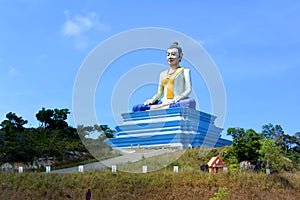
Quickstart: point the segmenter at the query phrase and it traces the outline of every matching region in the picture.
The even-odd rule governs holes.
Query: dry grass
[[[110,169],[71,174],[53,174],[31,173],[18,174],[16,173],[0,173],[0,199],[32,200],[39,199],[55,200],[66,199],[74,199],[78,200],[85,199],[85,192],[89,187],[92,191],[93,199],[139,199],[144,200],[151,199],[160,199],[185,200],[194,199],[207,200],[215,195],[219,188],[224,187],[228,188],[229,195],[227,199],[247,200],[251,199],[255,200],[260,199],[269,200],[300,199],[300,174],[292,173],[276,174],[268,175],[261,173],[257,173],[234,171],[230,171],[225,173],[213,174],[205,173],[199,171],[199,164],[206,162],[201,149],[194,149],[188,151],[169,166],[158,171],[145,174],[139,173],[128,173],[119,171],[115,174],[112,174]],[[137,169],[141,169],[141,166],[145,164],[153,164],[163,158],[168,160],[172,154],[160,156],[156,158],[146,159],[136,164]],[[179,165],[179,173],[174,173],[172,166]],[[134,166],[129,163],[119,167],[127,168]]]
[[[271,175],[248,173],[234,173],[212,174],[197,172],[182,171],[178,173],[174,173],[168,170],[144,174],[136,174],[121,172],[113,175],[107,168],[106,170],[72,174],[49,174],[29,173],[25,174],[7,173],[1,173],[0,199],[51,199],[55,200],[64,199],[68,199],[66,195],[70,195],[74,199],[84,199],[86,191],[89,187],[92,191],[93,199],[208,199],[214,195],[220,187],[227,187],[229,192],[229,199],[300,199],[300,176],[295,174],[289,174]]]

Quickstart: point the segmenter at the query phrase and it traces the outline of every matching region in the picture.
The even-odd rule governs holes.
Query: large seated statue
[[[196,104],[194,99],[188,96],[192,91],[190,76],[190,70],[182,67],[179,64],[183,57],[182,50],[175,41],[167,50],[167,59],[169,66],[167,70],[161,71],[157,93],[150,99],[144,102],[144,104],[134,105],[133,112],[121,114],[124,122],[116,127],[117,132],[115,138],[110,138],[105,142],[115,149],[138,147],[145,147],[182,148],[186,148],[191,146],[196,147],[202,146],[207,147],[215,147],[231,145],[231,141],[220,138],[222,128],[217,127],[214,123],[216,116],[196,110]]]
[[[161,72],[159,80],[158,92],[150,99],[149,99],[142,104],[135,105],[133,108],[133,112],[151,110],[182,107],[185,108],[190,108],[195,109],[196,105],[195,100],[192,98],[188,97],[192,90],[190,76],[190,70],[179,66],[179,64],[183,57],[182,49],[179,47],[177,42],[174,42],[167,50],[167,61],[170,67],[166,71]]]

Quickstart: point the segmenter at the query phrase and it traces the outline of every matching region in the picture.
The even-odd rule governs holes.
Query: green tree
[[[0,125],[3,128],[1,129],[2,135],[2,144],[0,149],[1,159],[2,162],[18,162],[27,161],[29,156],[31,155],[30,149],[26,143],[27,142],[26,138],[25,129],[24,125],[28,123],[28,121],[23,119],[15,114],[16,113],[9,112],[6,116],[7,120],[6,118]]]
[[[300,132],[296,132],[294,135],[299,141],[300,139]]]
[[[52,123],[53,119],[52,120],[54,113],[54,111],[50,109],[48,109],[46,110],[43,106],[42,110],[39,111],[36,115],[37,120],[42,124],[40,126],[45,128],[49,127]]]
[[[81,139],[91,154],[98,158],[102,158],[110,155],[111,153],[111,147],[105,143],[105,139],[106,139],[108,134],[112,134],[112,137],[115,131],[111,129],[110,129],[108,125],[102,125],[86,126],[80,125],[78,126],[77,127],[77,131],[80,136]],[[95,134],[99,137],[91,137],[91,135],[93,135]]]
[[[99,125],[95,124],[94,126],[88,126],[78,125],[77,127],[77,131],[81,138],[86,137],[93,134],[94,133],[98,133],[99,137],[103,139],[108,138],[113,138],[116,131],[112,129],[107,125]]]
[[[3,131],[7,133],[11,133],[15,131],[22,132],[25,128],[23,126],[29,122],[27,120],[23,120],[22,117],[18,117],[15,113],[9,112],[6,116],[7,119],[3,121],[0,125],[1,126]]]
[[[262,129],[262,133],[266,139],[267,138],[268,138],[273,140],[277,146],[280,146],[282,150],[284,150],[286,145],[285,146],[285,141],[284,141],[286,137],[285,136],[283,128],[279,125],[274,125],[270,123],[269,124],[263,125]]]
[[[4,136],[2,131],[0,129],[0,147],[4,145]]]
[[[297,132],[296,134],[295,132],[296,144],[293,148],[295,152],[300,153],[300,132]]]
[[[274,142],[276,146],[280,148],[280,152],[286,157],[294,161],[294,165],[295,164],[299,163],[300,159],[299,137],[298,139],[297,136],[300,136],[300,132],[299,134],[295,133],[294,137],[293,135],[285,134],[281,126],[279,125],[274,125],[270,123],[268,125],[264,125],[263,128],[262,132],[265,137],[265,138],[272,139]]]
[[[292,135],[285,134],[284,136],[284,140],[285,144],[284,149],[283,148],[281,152],[285,155],[283,156],[285,156],[290,159],[294,162],[295,166],[299,164],[300,162],[300,155],[299,140],[296,136],[292,136]]]
[[[283,162],[282,158],[280,154],[280,147],[275,145],[277,144],[271,139],[267,138],[261,141],[261,149],[258,151],[260,155],[260,159],[263,163],[265,167],[265,168],[269,168],[272,172],[280,172],[283,167]]]
[[[79,136],[81,139],[85,138],[89,135],[94,131],[94,127],[93,126],[89,126],[79,125],[77,127],[77,132]]]
[[[36,115],[37,120],[40,122],[40,126],[35,131],[36,134],[31,137],[36,138],[35,145],[37,145],[41,152],[40,156],[54,156],[58,158],[62,158],[67,152],[74,151],[86,151],[86,150],[80,139],[78,132],[77,134],[77,129],[70,126],[68,124],[66,121],[68,118],[69,113],[70,115],[69,109],[66,108],[62,109],[46,109],[43,107]]]
[[[252,129],[244,130],[246,129],[240,128],[229,128],[227,131],[227,135],[231,135],[233,137],[232,148],[232,149],[236,156],[239,162],[247,160],[251,162],[256,162],[258,159],[259,155],[258,151],[260,148],[260,142],[259,142],[262,137],[261,135],[257,133]]]
[[[69,109],[66,108],[62,109],[53,109],[55,110],[50,109],[46,109],[43,107],[36,115],[37,120],[41,123],[41,127],[54,130],[55,129],[64,129],[68,127],[68,125],[66,121],[67,119],[68,114],[70,114]]]
[[[277,139],[281,137],[284,133],[284,132],[281,126],[280,125],[276,125],[274,126],[273,124],[269,123],[270,124],[266,124],[262,126],[262,135],[263,133],[265,137],[271,139],[275,141],[276,139],[277,137]]]
[[[107,139],[108,138],[113,138],[114,136],[114,134],[116,131],[112,129],[110,129],[108,125],[100,125],[100,128],[103,132]]]
[[[42,123],[38,128],[25,128],[24,125],[27,124],[27,120],[25,120],[11,112],[6,115],[7,118],[0,124],[1,128],[0,133],[0,162],[30,162],[37,158],[46,157],[55,157],[58,159],[63,159],[70,151],[87,152],[78,135],[76,129],[68,125],[66,121],[69,113],[68,109],[56,109],[52,110],[43,108],[36,115],[37,119]]]
[[[235,169],[239,168],[239,162],[236,156],[234,149],[235,148],[231,145],[232,146],[227,147],[226,151],[224,151],[222,156],[222,160],[228,165],[229,169]]]

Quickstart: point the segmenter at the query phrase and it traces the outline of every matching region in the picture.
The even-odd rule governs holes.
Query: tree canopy
[[[40,122],[40,126],[36,128],[26,128],[25,125],[29,122],[21,117],[14,113],[10,112],[6,115],[6,119],[0,124],[0,164],[6,162],[31,162],[35,159],[42,157],[55,157],[58,159],[62,159],[69,151],[88,152],[81,140],[79,136],[78,131],[67,123],[68,115],[70,114],[69,109],[65,108],[61,109],[49,109],[43,108],[36,113],[36,119]],[[106,125],[95,125],[92,129],[99,129],[104,135],[108,136],[115,132]],[[83,129],[88,130],[88,126]]]
[[[238,164],[234,163],[235,159],[239,162],[244,161],[249,161],[252,163],[260,165],[260,167],[265,168],[270,168],[274,172],[278,172],[283,169],[287,170],[291,170],[291,163],[297,168],[300,163],[300,136],[299,132],[294,135],[286,134],[283,129],[280,125],[274,125],[270,123],[269,124],[263,125],[261,133],[258,133],[252,129],[245,130],[244,128],[228,128],[227,135],[232,136],[233,140],[231,148],[229,148],[229,152],[223,156],[228,160],[230,164]]]
[[[55,129],[63,129],[67,127],[69,127],[68,126],[67,122],[66,122],[68,114],[70,114],[69,109],[65,108],[66,109],[46,109],[43,107],[36,115],[37,120],[41,123],[41,126],[45,128],[54,130]]]
[[[262,137],[262,135],[258,134],[255,130],[251,129],[246,130],[243,128],[229,128],[227,131],[227,135],[231,135],[233,138],[232,147],[233,145],[233,151],[235,154],[239,162],[246,160],[251,161],[255,161],[257,160],[259,155],[258,150],[259,150],[261,145],[259,141]]]

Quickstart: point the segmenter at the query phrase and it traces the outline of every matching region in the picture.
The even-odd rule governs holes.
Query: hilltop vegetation
[[[223,157],[226,162],[230,164],[230,166],[234,168],[239,163],[243,161],[249,161],[253,166],[256,170],[260,170],[265,171],[266,168],[271,169],[271,172],[277,172],[298,170],[299,165],[300,161],[300,134],[297,133],[293,136],[286,134],[280,125],[267,124],[262,127],[262,132],[258,133],[252,129],[245,130],[244,128],[230,128],[227,130],[227,134],[233,136],[233,142],[231,146],[223,153]]]
[[[107,125],[95,125],[95,129],[91,129],[100,133],[98,138],[87,138],[90,127],[85,127],[81,126],[77,129],[72,127],[66,122],[67,118],[70,113],[68,109],[47,109],[43,108],[35,115],[40,124],[38,128],[25,127],[28,121],[19,116],[11,112],[6,115],[6,119],[0,124],[0,166],[4,163],[16,163],[20,165],[29,165],[39,160],[52,161],[48,164],[56,165],[60,163],[64,163],[80,161],[93,158],[92,157],[83,143],[87,143],[96,146],[102,146],[105,151],[100,155],[104,157],[110,155],[111,148],[105,145],[103,141],[106,136],[112,137],[114,131],[110,129]]]
[[[67,108],[61,109],[48,109],[42,108],[35,115],[40,125],[36,128],[24,128],[28,121],[11,112],[6,115],[6,119],[0,125],[0,165],[4,163],[14,163],[27,164],[42,159],[46,160],[50,158],[55,159],[54,165],[68,162],[81,161],[95,157],[98,159],[104,158],[111,155],[111,148],[105,144],[104,139],[114,136],[115,131],[111,129],[106,125],[85,126],[81,125],[75,129],[66,122],[70,113]],[[230,169],[239,168],[239,163],[243,161],[248,161],[255,170],[260,170],[265,171],[266,168],[271,169],[272,172],[291,171],[297,170],[300,162],[300,131],[294,135],[286,134],[280,125],[266,124],[262,128],[260,133],[252,129],[236,128],[229,128],[226,133],[233,137],[233,144],[220,152],[215,152],[211,151],[210,155],[215,156],[221,153],[223,159],[228,165]],[[96,133],[97,137],[92,138],[88,137]]]
[[[256,173],[238,170],[231,170],[225,173],[212,174],[199,171],[199,164],[205,160],[212,153],[221,151],[226,149],[215,149],[208,152],[207,156],[202,157],[203,153],[202,149],[198,149],[187,150],[179,159],[176,164],[180,166],[178,173],[174,173],[171,165],[158,171],[146,174],[136,173],[127,173],[118,171],[115,175],[108,169],[70,174],[50,174],[28,173],[24,174],[8,173],[0,173],[1,184],[0,187],[0,199],[51,199],[55,200],[71,198],[72,199],[84,199],[87,189],[91,189],[93,199],[152,199],[184,199],[188,200],[199,199],[207,200],[213,197],[221,189],[226,189],[228,196],[224,199],[270,199],[274,200],[295,199],[299,199],[300,183],[300,178],[299,174],[284,173],[267,175],[264,173]]]
[[[200,148],[189,149],[178,159],[157,171],[145,174],[118,172],[113,175],[109,169],[71,174],[42,174],[26,170],[24,174],[5,172],[0,173],[0,199],[53,199],[57,200],[69,198],[76,199],[84,199],[86,190],[90,188],[94,199],[218,199],[216,193],[229,194],[225,199],[300,199],[300,178],[299,174],[300,152],[300,132],[292,136],[285,133],[280,125],[269,124],[264,126],[260,134],[253,129],[229,128],[226,133],[234,138],[232,145],[220,148]],[[40,124],[37,128],[25,128],[27,121],[13,113],[8,113],[5,120],[0,124],[0,163],[23,163],[33,162],[40,158],[55,158],[56,164],[70,159],[70,155],[77,155],[77,161],[90,159],[92,156],[103,157],[111,155],[111,148],[104,143],[105,137],[114,137],[114,131],[106,125],[82,126],[76,128],[70,127],[66,121],[69,113],[69,109],[47,109],[43,108],[35,115]],[[227,165],[228,169],[227,173],[211,174],[199,171],[199,166],[207,163],[212,156],[220,156]],[[165,155],[142,160],[134,164],[140,168],[144,163],[159,162]],[[240,169],[241,161],[248,161],[252,164],[244,169]],[[179,173],[173,173],[173,166],[179,166]],[[93,138],[87,137],[97,132],[99,137]],[[271,175],[264,174],[266,169],[271,169]],[[131,167],[133,163],[128,163],[124,168]],[[98,151],[99,147],[103,150]]]

